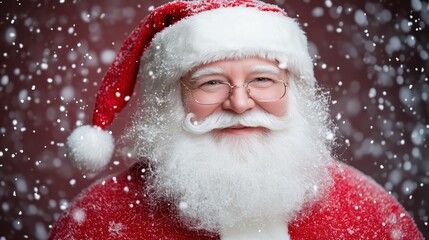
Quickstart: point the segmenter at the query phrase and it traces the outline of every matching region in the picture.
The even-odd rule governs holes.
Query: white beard
[[[272,128],[268,133],[228,137],[216,140],[210,132],[194,129],[189,118],[185,118],[183,113],[175,113],[168,117],[151,115],[158,120],[154,133],[154,125],[136,124],[129,137],[138,137],[137,146],[147,146],[143,149],[139,149],[139,155],[147,158],[154,170],[147,182],[148,189],[156,193],[156,198],[168,199],[175,204],[183,221],[193,228],[221,232],[231,228],[245,228],[249,225],[262,225],[280,221],[288,222],[293,219],[304,203],[308,203],[314,200],[331,180],[325,166],[331,162],[329,147],[326,143],[326,136],[321,129],[328,129],[323,121],[317,122],[315,114],[308,116],[308,110],[299,110],[306,107],[294,93],[296,89],[292,83],[288,95],[288,114],[284,119],[275,119],[275,128],[272,122],[263,120],[265,127]],[[178,127],[179,123],[173,119],[185,119],[183,124],[186,131]],[[142,136],[148,136],[150,130],[150,139]]]

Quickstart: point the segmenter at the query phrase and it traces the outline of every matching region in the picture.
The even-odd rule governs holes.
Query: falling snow
[[[66,161],[65,141],[71,130],[79,125],[90,122],[96,93],[102,78],[124,39],[143,17],[164,1],[94,1],[59,0],[49,1],[0,1],[0,117],[0,234],[0,239],[45,239],[56,220],[78,193],[102,176],[123,170],[125,164],[114,160],[109,168],[98,176],[83,175]],[[341,134],[336,154],[338,158],[356,167],[372,177],[396,198],[412,216],[425,237],[429,237],[429,149],[428,145],[429,129],[429,3],[419,0],[371,1],[289,1],[278,0],[270,2],[280,4],[290,16],[298,18],[309,38],[317,80],[332,93],[332,114]],[[110,129],[116,137],[120,134],[136,104],[136,97],[124,96],[131,104]],[[122,227],[120,222],[112,222],[108,230],[120,235]],[[79,210],[73,214],[75,221],[85,221],[85,211]],[[124,194],[130,190],[126,186]]]

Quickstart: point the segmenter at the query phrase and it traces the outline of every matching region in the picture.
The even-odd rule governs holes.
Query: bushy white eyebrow
[[[204,76],[212,75],[223,74],[224,72],[224,70],[220,67],[207,67],[205,68],[199,69],[196,71],[191,75],[190,80],[194,80],[200,78]]]
[[[253,67],[252,66],[251,73],[271,73],[277,75],[281,75],[281,70],[277,67],[269,65],[257,65]]]
[[[206,67],[197,70],[191,75],[190,80],[194,80],[205,76],[214,75],[224,74],[224,70],[220,67]],[[281,70],[278,68],[274,66],[268,65],[255,65],[257,66],[253,66],[250,72],[253,73],[271,73],[277,75],[281,75]]]

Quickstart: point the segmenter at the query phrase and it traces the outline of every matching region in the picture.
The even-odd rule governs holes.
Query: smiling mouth
[[[226,128],[223,129],[239,129],[250,128],[254,128],[252,127],[240,125],[236,125],[234,126],[233,126]]]
[[[228,134],[229,135],[245,135],[255,133],[264,133],[268,131],[269,130],[263,127],[257,127],[249,126],[237,125],[235,126],[228,127],[226,128],[216,129],[215,132],[216,135]]]

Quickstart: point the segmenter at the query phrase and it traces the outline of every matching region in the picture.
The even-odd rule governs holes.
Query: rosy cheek
[[[215,112],[217,108],[216,106],[208,105],[197,105],[199,106],[194,106],[190,112],[194,113],[195,115],[195,120],[200,121],[198,120],[202,120],[210,115]]]
[[[286,105],[286,101],[283,99],[280,100],[275,102],[267,103],[260,103],[260,107],[267,112],[273,115],[278,116],[284,116],[286,113],[287,109]]]
[[[195,102],[192,97],[189,98],[185,97],[184,99],[183,97],[184,106],[186,113],[194,113],[195,115],[195,120],[199,121],[205,118],[211,114],[216,111],[217,107],[216,105],[202,105]]]

